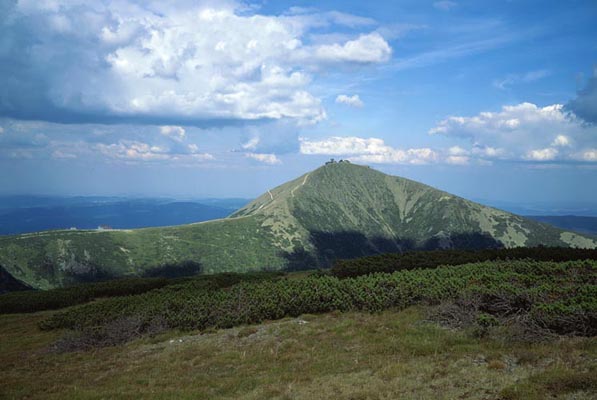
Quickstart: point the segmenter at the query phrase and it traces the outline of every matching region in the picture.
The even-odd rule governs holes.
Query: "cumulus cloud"
[[[184,128],[178,127],[160,127],[149,129],[141,125],[59,124],[40,121],[19,121],[7,119],[0,120],[0,124],[6,126],[6,134],[0,136],[0,159],[25,157],[43,160],[50,159],[78,159],[87,161],[156,162],[160,161],[181,164],[194,164],[198,161],[215,160],[214,156],[184,135],[185,140],[178,140]],[[212,151],[218,148],[211,146]]]
[[[159,146],[137,141],[122,140],[117,143],[107,144],[100,143],[95,145],[94,148],[107,158],[128,162],[176,161],[178,162],[201,161],[215,160],[214,156],[208,153],[199,153],[197,145],[191,144],[186,147],[186,151],[182,152],[178,151],[173,151],[167,147]]]
[[[574,116],[567,113],[562,105],[557,104],[541,107],[531,103],[523,103],[516,105],[503,106],[499,112],[482,112],[472,117],[458,116],[451,116],[441,121],[429,130],[429,134],[469,139],[472,145],[471,154],[482,159],[523,160],[532,161],[592,161],[590,157],[578,156],[597,144],[597,127],[587,125]]]
[[[594,67],[593,76],[589,78],[584,88],[578,92],[576,98],[570,101],[566,106],[567,109],[571,111],[577,116],[587,122],[593,124],[597,124],[597,67]]]
[[[564,135],[558,135],[553,141],[551,145],[557,147],[566,147],[571,146],[571,140],[568,136]]]
[[[448,149],[448,153],[451,155],[456,156],[461,156],[468,155],[469,153],[469,151],[459,146],[453,146]]]
[[[274,154],[252,153],[246,153],[245,156],[247,157],[263,163],[272,165],[281,163],[281,160]]]
[[[505,150],[503,148],[499,148],[488,146],[481,145],[477,143],[473,147],[471,151],[472,154],[482,158],[486,158],[493,159],[502,157],[505,153]]]
[[[525,158],[529,160],[538,161],[549,161],[554,160],[558,153],[558,150],[554,148],[545,148],[543,149],[531,150],[527,152]]]
[[[331,137],[323,140],[311,140],[304,138],[300,138],[300,151],[302,154],[315,155],[348,155],[377,154],[382,153],[388,150],[389,148],[382,139],[374,138],[346,137]]]
[[[300,153],[308,155],[322,155],[345,156],[356,162],[374,163],[381,164],[387,163],[394,164],[426,164],[439,161],[440,155],[435,151],[429,148],[398,149],[387,145],[382,139],[376,138],[346,137],[339,137],[335,136],[320,140],[311,140],[304,138],[300,138]]]
[[[108,157],[117,159],[135,161],[145,161],[166,160],[170,158],[170,156],[165,149],[158,146],[153,146],[145,143],[134,141],[120,141],[119,143],[109,144],[98,144],[96,147],[102,154]]]
[[[593,149],[589,149],[582,152],[580,156],[580,159],[586,161],[593,162],[597,162],[597,148]]]
[[[187,124],[227,123],[268,119],[290,119],[314,123],[327,117],[320,99],[310,92],[312,77],[322,69],[344,65],[361,65],[388,61],[392,50],[381,34],[361,30],[375,24],[371,20],[337,12],[317,13],[313,12],[262,16],[249,7],[232,2],[180,1],[175,6],[167,2],[142,2],[134,0],[99,2],[49,0],[45,1],[19,1],[7,7],[0,30],[3,41],[0,47],[0,115],[21,119],[50,120],[64,122],[147,122],[170,125],[182,120]],[[323,27],[348,33],[349,38],[330,43],[319,43],[311,39],[311,31]]]
[[[357,94],[351,96],[343,94],[342,94],[337,96],[335,102],[340,104],[344,104],[353,107],[361,108],[365,105]]]
[[[445,160],[448,164],[459,165],[465,165],[469,164],[470,160],[470,151],[463,148],[459,146],[453,146],[448,149],[447,154]]]
[[[375,32],[370,34],[360,35],[357,39],[348,41],[343,44],[322,45],[315,48],[315,55],[318,60],[329,62],[337,62],[372,63],[377,63],[386,61],[390,58],[392,51],[390,46],[380,34]]]
[[[165,136],[177,141],[181,142],[185,140],[186,132],[184,128],[179,126],[161,126],[160,129],[160,133]]]
[[[450,155],[446,157],[446,163],[456,165],[468,165],[470,161],[470,157],[466,156],[462,156]]]

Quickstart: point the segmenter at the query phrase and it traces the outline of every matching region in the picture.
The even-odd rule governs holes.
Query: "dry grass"
[[[317,316],[305,315],[300,318],[212,332],[207,334],[170,332],[150,339],[142,339],[122,346],[99,349],[94,351],[57,354],[45,351],[61,333],[37,331],[36,322],[48,314],[0,316],[0,398],[65,399],[119,398],[192,399],[430,399],[485,399],[564,398],[589,399],[597,396],[597,339],[567,338],[533,345],[490,338],[476,338],[466,332],[446,329],[422,321],[426,311],[419,308],[410,308],[401,312],[389,311],[377,314],[355,313],[333,313]]]

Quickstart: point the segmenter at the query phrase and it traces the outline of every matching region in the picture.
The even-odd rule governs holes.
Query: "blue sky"
[[[320,165],[329,158],[345,158],[393,174],[412,178],[465,197],[495,201],[592,201],[597,199],[597,11],[595,1],[328,1],[245,1],[159,1],[0,0],[0,194],[139,195],[182,197],[252,197]]]

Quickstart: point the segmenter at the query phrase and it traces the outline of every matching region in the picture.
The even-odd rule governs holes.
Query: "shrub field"
[[[528,260],[483,262],[432,269],[405,270],[392,273],[378,273],[352,278],[342,279],[332,276],[312,274],[298,279],[260,279],[256,281],[244,281],[229,287],[207,289],[196,281],[168,286],[139,295],[106,299],[64,310],[41,322],[41,329],[67,328],[81,330],[104,326],[124,318],[134,318],[151,327],[158,320],[169,328],[192,329],[222,328],[308,314],[314,314],[332,311],[364,311],[375,312],[390,308],[400,309],[417,304],[437,305],[448,301],[475,302],[476,321],[482,326],[495,324],[511,316],[523,317],[533,329],[539,327],[547,332],[589,336],[597,334],[597,262],[592,260],[561,262],[543,262]]]
[[[390,273],[396,271],[423,268],[434,268],[441,265],[458,265],[469,263],[497,260],[519,260],[526,259],[538,261],[554,261],[558,262],[590,259],[597,260],[597,249],[585,249],[554,247],[520,247],[504,249],[464,250],[454,250],[414,251],[403,253],[391,253],[345,260],[337,260],[331,269],[331,274],[341,278],[357,276],[380,272]]]
[[[20,291],[0,295],[0,314],[13,313],[25,313],[56,309],[86,303],[95,299],[113,297],[132,296],[148,292],[152,290],[169,286],[188,284],[188,288],[205,290],[230,286],[245,280],[250,281],[265,279],[272,279],[283,274],[279,272],[255,272],[253,273],[226,273],[176,278],[135,278],[119,279],[102,282],[82,284],[66,288],[54,289],[46,291]],[[128,301],[125,297],[122,301]]]

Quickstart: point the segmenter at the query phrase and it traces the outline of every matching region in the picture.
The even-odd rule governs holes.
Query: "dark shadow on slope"
[[[380,237],[369,238],[361,233],[355,232],[341,232],[337,233],[321,232],[310,232],[310,240],[316,250],[316,258],[322,265],[326,267],[332,264],[336,259],[343,258],[355,258],[373,254],[402,252],[405,246],[401,241]]]
[[[291,252],[284,252],[280,255],[287,260],[287,269],[291,271],[321,268],[327,268],[333,264],[337,259],[345,259],[356,258],[376,254],[401,252],[407,250],[413,245],[413,241],[403,240],[396,240],[383,237],[379,237],[369,238],[363,234],[358,232],[341,232],[335,233],[315,231],[310,233],[310,241],[316,251],[310,252],[302,248],[298,248]]]
[[[291,252],[283,252],[279,255],[286,260],[286,265],[285,269],[289,271],[297,271],[315,269],[321,268],[320,264],[317,259],[312,253],[307,251],[304,248],[300,247]]]
[[[419,248],[423,250],[433,250],[446,248],[453,249],[470,250],[493,249],[498,249],[504,247],[503,243],[497,240],[487,233],[481,232],[473,232],[469,233],[463,233],[453,234],[444,240],[434,237],[428,240],[421,246]]]
[[[379,254],[400,253],[411,250],[432,250],[446,248],[469,250],[503,248],[503,244],[487,234],[479,232],[452,234],[448,237],[440,238],[431,238],[422,243],[406,238],[368,237],[360,232],[341,232],[335,233],[315,231],[310,233],[310,241],[314,248],[315,252],[309,252],[302,248],[298,248],[291,252],[284,252],[280,255],[287,260],[287,269],[292,271],[322,268],[329,268],[337,259],[351,259]]]
[[[64,286],[68,286],[80,284],[112,280],[119,277],[106,268],[90,262],[91,263],[78,263],[73,267],[71,264],[70,269],[65,270],[65,279]]]
[[[82,283],[86,283],[109,280],[119,277],[112,273],[109,268],[105,268],[93,262],[80,260],[75,258],[72,258],[59,264],[47,258],[37,264],[29,266],[38,280],[46,280],[50,285],[55,287],[76,285]]]
[[[27,290],[31,290],[32,288],[15,278],[7,271],[4,267],[0,266],[0,294],[10,292]]]
[[[143,273],[143,277],[150,277],[173,278],[192,276],[200,274],[203,272],[203,267],[201,263],[190,260],[184,260],[186,261],[166,263],[149,269]]]

